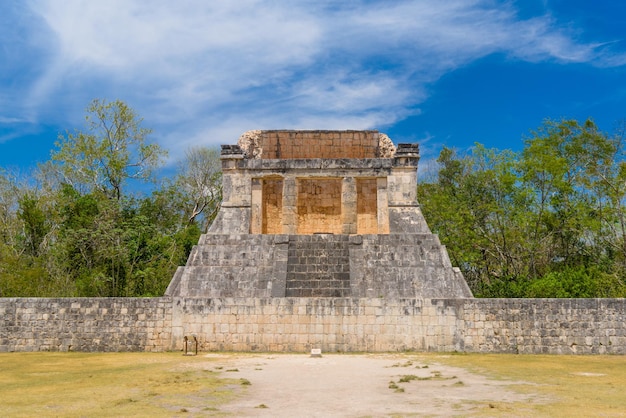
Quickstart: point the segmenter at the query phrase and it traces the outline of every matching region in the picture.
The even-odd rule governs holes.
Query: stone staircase
[[[292,236],[289,242],[285,296],[290,297],[351,297],[350,282],[350,264],[349,235],[315,234],[313,235]]]

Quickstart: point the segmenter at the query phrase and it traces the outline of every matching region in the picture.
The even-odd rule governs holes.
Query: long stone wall
[[[75,298],[61,299],[15,298],[0,299],[0,351],[155,351],[182,350],[184,336],[197,336],[200,350],[267,351],[307,352],[312,348],[321,348],[324,352],[441,351],[578,354],[626,354],[626,299],[396,299],[372,298],[165,298]]]
[[[221,299],[179,299],[175,301],[173,315],[173,336],[181,342],[184,335],[198,335],[203,350],[249,351],[276,351],[305,352],[313,348],[320,348],[326,352],[371,352],[417,350],[424,351],[452,351],[460,349],[458,343],[461,339],[458,316],[463,300],[420,300],[414,299],[389,301],[382,299],[318,298],[291,298],[247,299],[225,298]]]
[[[464,351],[473,352],[549,353],[555,354],[626,354],[626,299],[466,299],[464,303],[463,321]]]
[[[169,349],[171,340],[172,302],[166,298],[0,298],[0,352],[15,351],[160,351]]]

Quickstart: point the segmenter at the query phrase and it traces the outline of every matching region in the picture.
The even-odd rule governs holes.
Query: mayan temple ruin
[[[400,144],[396,147],[386,135],[375,131],[310,131],[273,130],[245,132],[236,145],[222,145],[223,202],[217,219],[192,251],[186,266],[179,268],[167,291],[166,296],[211,298],[230,297],[248,297],[467,298],[472,295],[460,271],[452,266],[445,248],[429,229],[421,213],[416,195],[419,152],[417,144]]]
[[[460,271],[451,265],[446,250],[425,223],[416,196],[418,145],[392,143],[387,136],[376,131],[247,131],[236,144],[222,146],[223,202],[216,220],[192,250],[185,266],[179,267],[164,296],[147,298],[0,298],[0,351],[155,351],[188,350],[190,341],[198,351],[313,352],[380,352],[411,351],[580,354],[626,354],[626,299],[522,299],[474,298]]]

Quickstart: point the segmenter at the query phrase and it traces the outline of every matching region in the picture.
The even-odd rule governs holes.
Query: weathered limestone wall
[[[162,351],[170,348],[171,334],[172,303],[170,298],[0,298],[0,352],[15,351],[116,351]]]
[[[437,236],[432,234],[390,234],[388,235],[373,235],[351,236],[350,259],[351,296],[362,298],[378,298],[383,297],[389,299],[416,298],[467,298],[473,296],[459,269],[452,266],[445,247],[441,245]]]
[[[343,233],[342,213],[341,209],[342,193],[342,180],[338,178],[335,179],[308,178],[297,180],[297,234],[329,233],[338,234]]]
[[[272,130],[268,131],[258,131],[254,139],[250,138],[240,144],[250,158],[267,159],[297,159],[320,158],[326,159],[345,158],[353,159],[372,158],[380,158],[379,141],[380,134],[376,131],[309,131]]]
[[[179,267],[172,281],[166,291],[166,296],[207,297],[281,297],[285,295],[285,282],[287,274],[287,268],[289,235],[227,235],[203,234],[198,245],[193,248],[185,267]]]
[[[76,298],[60,299],[14,298],[0,299],[0,352],[15,351],[159,351],[182,349],[183,336],[197,336],[201,350],[270,351],[308,352],[312,348],[320,348],[324,351],[366,352],[410,350],[483,352],[489,353],[626,354],[626,299],[403,299],[391,300],[379,298],[166,298]]]
[[[357,179],[356,182],[357,206],[357,234],[378,234],[378,207],[377,209],[378,198],[377,194],[378,188],[377,184],[378,182],[376,178],[370,178],[366,179]]]
[[[464,299],[463,320],[464,350],[471,352],[498,352],[566,354],[626,354],[626,299]]]
[[[173,334],[176,348],[180,349],[183,335],[197,334],[204,350],[262,351],[286,351],[305,352],[313,348],[320,348],[324,351],[364,351],[368,352],[413,350],[422,351],[457,351],[499,353],[604,354],[626,354],[626,299],[398,299],[304,298],[228,299],[176,299],[173,314]]]
[[[264,234],[278,234],[282,233],[282,200],[283,182],[281,178],[275,179],[269,178],[271,179],[264,179],[262,183],[262,202],[263,206],[262,211],[262,221],[261,232]],[[253,211],[254,213],[258,215],[258,211]]]
[[[174,299],[173,324],[172,331],[175,341],[181,341],[185,335],[198,335],[201,350],[252,351],[279,351],[306,352],[313,348],[320,348],[324,351],[359,352],[401,351],[405,350],[448,351],[460,350],[462,337],[459,333],[459,311],[462,307],[462,300],[407,300],[389,301],[382,299],[320,298],[287,298],[253,299],[232,298],[216,299]],[[183,347],[177,343],[176,348]]]

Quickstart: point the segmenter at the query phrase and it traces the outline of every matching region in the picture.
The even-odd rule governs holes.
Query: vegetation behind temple
[[[154,174],[162,165],[166,151],[148,141],[150,131],[142,126],[142,121],[124,102],[95,100],[88,106],[85,129],[60,136],[50,160],[24,176],[0,167],[0,297],[27,296],[162,296],[178,265],[184,265],[190,250],[216,215],[221,197],[221,179],[219,151],[205,147],[188,150],[174,177],[156,184]],[[438,159],[436,173],[418,185],[419,202],[430,227],[447,247],[453,264],[461,268],[476,297],[626,297],[626,163],[623,130],[609,135],[599,131],[592,121],[548,121],[528,138],[521,153],[488,149],[478,144],[465,156],[444,147]],[[148,194],[133,194],[129,190],[139,190],[138,183],[151,183]]]
[[[466,156],[444,147],[439,156],[436,176],[418,185],[418,199],[430,227],[447,247],[453,264],[461,268],[476,297],[626,297],[626,184],[625,133],[622,128],[611,134],[601,133],[591,120],[581,123],[568,120],[559,122],[547,121],[525,141],[522,152],[488,149],[478,143]]]
[[[163,164],[165,151],[148,140],[150,131],[142,126],[142,121],[125,103],[94,100],[87,110],[85,130],[60,136],[50,160],[24,176],[0,167],[0,297],[23,296],[159,296],[163,294],[177,266],[184,265],[192,246],[197,243],[200,233],[215,216],[221,197],[221,168],[218,150],[204,148],[190,149],[174,177],[156,184],[154,174]],[[149,190],[148,195],[132,194],[131,190]]]

